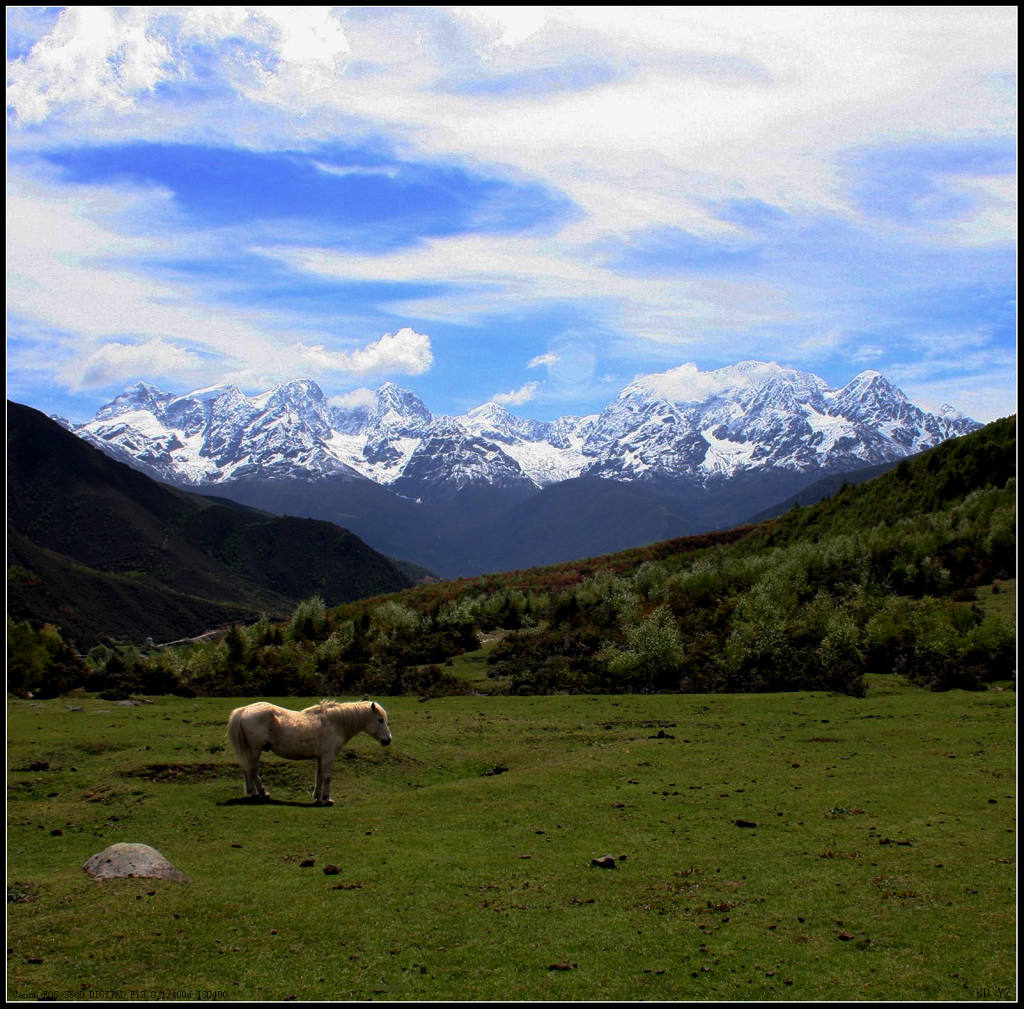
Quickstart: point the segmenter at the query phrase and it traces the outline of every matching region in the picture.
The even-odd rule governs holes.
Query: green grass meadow
[[[88,696],[8,701],[8,999],[216,998],[238,1000],[1013,1000],[1016,995],[1015,692],[933,693],[876,675],[865,698],[816,694],[385,698],[395,742],[386,749],[362,734],[338,757],[331,809],[311,806],[313,764],[263,759],[270,803],[244,802],[240,770],[223,744],[232,699],[159,697],[134,708]],[[146,880],[93,881],[81,868],[89,857],[117,841],[150,843],[192,878],[191,884]],[[611,870],[590,863],[606,853],[615,857]],[[296,709],[317,699],[276,699]]]

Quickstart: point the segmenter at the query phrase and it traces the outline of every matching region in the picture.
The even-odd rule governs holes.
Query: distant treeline
[[[977,591],[1016,576],[1015,418],[1009,418],[900,464],[894,471],[867,483],[844,487],[828,500],[762,524],[724,534],[676,540],[585,562],[432,585],[328,610],[318,597],[300,604],[288,623],[233,626],[221,641],[171,649],[139,649],[110,643],[79,657],[53,629],[9,624],[9,689],[53,694],[78,686],[115,695],[135,692],[236,695],[441,694],[468,689],[444,665],[453,656],[479,648],[482,631],[508,631],[488,655],[495,684],[512,693],[831,690],[859,696],[865,672],[898,673],[933,689],[972,688],[1015,677],[1014,621],[977,605]]]

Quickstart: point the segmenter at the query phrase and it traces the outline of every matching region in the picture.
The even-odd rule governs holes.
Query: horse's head
[[[379,740],[382,745],[387,746],[392,742],[392,736],[388,724],[387,712],[374,702],[370,704],[370,717],[366,726],[366,730],[370,735]]]

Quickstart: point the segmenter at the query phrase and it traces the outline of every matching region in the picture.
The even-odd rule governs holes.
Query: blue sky
[[[7,397],[79,421],[140,378],[177,393],[228,381],[253,394],[294,378],[314,378],[336,402],[354,401],[388,380],[413,390],[437,413],[459,413],[492,399],[537,420],[598,411],[634,376],[692,362],[706,370],[753,358],[814,371],[838,388],[866,368],[880,370],[927,409],[947,402],[983,421],[1016,411],[1016,7],[763,8],[635,7],[338,8],[182,7],[7,8]]]

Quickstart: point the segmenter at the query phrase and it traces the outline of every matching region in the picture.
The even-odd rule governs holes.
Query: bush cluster
[[[83,661],[52,627],[36,633],[26,624],[9,631],[9,657],[16,674],[9,680],[12,691],[38,693],[44,680],[52,693],[82,686],[112,700],[136,694],[177,694],[187,696],[329,696],[358,693],[414,693],[426,696],[466,691],[466,685],[438,665],[454,655],[480,646],[474,626],[450,611],[426,616],[390,599],[350,620],[329,612],[320,596],[299,602],[289,623],[277,626],[264,619],[251,626],[231,626],[220,640],[168,648],[143,648],[111,644],[95,646]],[[61,663],[72,662],[74,669],[64,673]]]
[[[21,696],[54,697],[83,684],[89,668],[70,643],[65,641],[58,628],[50,624],[35,629],[28,621],[17,622],[7,619],[7,652],[8,660],[7,677],[8,691]]]

